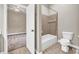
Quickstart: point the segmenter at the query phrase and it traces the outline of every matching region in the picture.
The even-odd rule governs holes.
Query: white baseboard
[[[37,54],[43,54],[42,50],[41,52],[37,51],[36,51]]]
[[[79,50],[76,50],[76,54],[79,54]]]
[[[4,52],[0,52],[0,54],[6,54]]]

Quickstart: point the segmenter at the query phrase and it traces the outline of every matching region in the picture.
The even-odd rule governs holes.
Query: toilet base
[[[66,53],[69,51],[69,47],[67,46],[61,46],[61,50]]]

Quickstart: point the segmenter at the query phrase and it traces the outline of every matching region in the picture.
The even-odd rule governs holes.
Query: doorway
[[[26,13],[26,9],[27,5],[23,5],[19,4],[18,5],[12,4],[8,4],[7,7],[7,34],[8,48],[8,53],[13,54],[26,54],[30,53],[29,50],[28,51],[26,44],[27,46],[26,40],[27,42],[26,36],[27,38],[27,34],[25,33],[27,33],[26,29],[27,25],[26,24],[27,21],[26,16],[27,18]]]

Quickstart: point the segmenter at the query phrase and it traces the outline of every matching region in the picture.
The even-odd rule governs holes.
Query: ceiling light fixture
[[[20,7],[17,6],[13,9],[17,12],[20,12]]]

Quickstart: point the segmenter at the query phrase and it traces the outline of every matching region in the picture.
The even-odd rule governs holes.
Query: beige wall
[[[3,5],[0,5],[0,35],[2,30],[1,29],[2,25],[3,15]]]
[[[79,34],[79,5],[71,5],[73,4],[70,5],[66,4],[68,5],[64,4],[59,4],[61,5],[57,4],[56,5],[52,5],[52,8],[56,10],[58,13],[58,27],[59,31],[58,29],[59,35],[60,38],[61,36],[61,32],[63,31],[67,31],[74,32],[76,35]],[[74,39],[73,42],[78,45],[79,41],[78,39]]]
[[[57,18],[56,20],[57,16],[56,12],[52,10],[47,8],[47,7],[43,5],[40,7],[42,7],[41,11],[42,13],[41,17],[42,29],[42,33],[43,35],[48,34],[56,35],[57,33]]]
[[[57,21],[56,16],[58,15],[49,15],[51,16],[42,15],[42,23],[41,21],[42,25],[42,33],[43,35],[48,34],[56,35],[57,33],[57,23],[56,19]]]
[[[17,12],[13,10],[9,10],[8,8],[8,21],[7,22],[8,26],[7,24],[8,28],[8,32],[9,34],[12,33],[17,33],[26,32],[26,14],[22,12]]]
[[[48,34],[48,16],[44,15],[42,15],[42,20],[41,18],[42,22],[41,21],[42,24],[42,33],[43,35]]]
[[[5,52],[3,51],[4,49],[4,37],[3,39],[4,35],[3,32],[4,34],[4,28],[3,30],[4,25],[3,27],[4,21],[3,23],[4,19],[4,5],[2,4],[0,4],[0,52]]]
[[[3,52],[4,50],[4,39],[2,35],[0,35],[0,52]]]

